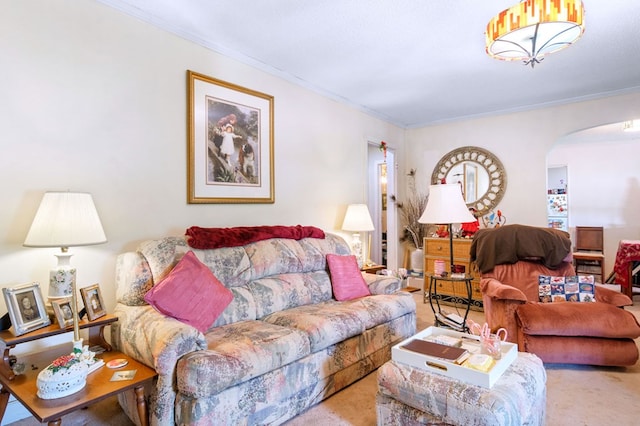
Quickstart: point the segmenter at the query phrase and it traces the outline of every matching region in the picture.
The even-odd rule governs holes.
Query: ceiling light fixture
[[[628,132],[635,132],[640,131],[640,119],[634,119],[636,120],[625,121],[623,124],[623,131]]]
[[[571,45],[581,37],[584,31],[584,8],[581,0],[525,0],[501,12],[489,21],[486,31],[486,51],[491,57],[502,60],[522,60],[525,65],[529,65],[533,68],[536,63],[540,63],[545,55],[558,51]]]

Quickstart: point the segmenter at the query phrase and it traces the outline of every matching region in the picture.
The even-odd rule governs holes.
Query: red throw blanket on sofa
[[[283,238],[299,240],[305,238],[314,238],[325,239],[325,233],[317,227],[296,225],[297,226],[264,226],[221,228],[204,228],[193,226],[186,230],[187,242],[190,247],[198,249],[212,249],[226,247],[235,247],[258,241],[275,238]]]

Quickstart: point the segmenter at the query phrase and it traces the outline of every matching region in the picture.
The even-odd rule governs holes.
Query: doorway
[[[568,212],[568,191],[567,178],[568,174],[566,165],[560,166],[549,166],[547,169],[547,213],[548,227],[563,230],[569,233]]]
[[[395,161],[395,153],[393,149],[387,148],[386,155],[379,149],[379,143],[369,141],[368,146],[368,168],[367,172],[368,198],[367,204],[372,216],[375,228],[372,234],[370,252],[370,258],[377,264],[382,265],[391,270],[397,270],[398,266],[397,259],[398,244],[397,215],[395,205],[390,198],[396,191],[396,183],[397,165]]]

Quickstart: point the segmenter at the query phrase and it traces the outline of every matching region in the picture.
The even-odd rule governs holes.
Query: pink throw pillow
[[[350,300],[370,295],[371,294],[367,285],[358,266],[356,258],[354,255],[343,256],[329,253],[326,257],[329,268],[332,287],[335,299],[339,301]]]
[[[223,285],[205,265],[201,263],[193,252],[189,250],[166,277],[145,294],[144,299],[159,312],[192,326],[204,333],[222,313],[231,302],[233,298],[233,293]]]

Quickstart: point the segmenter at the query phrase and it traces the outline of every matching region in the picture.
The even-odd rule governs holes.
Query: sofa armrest
[[[139,306],[128,306],[117,302],[114,313],[119,319],[111,325],[111,342],[119,350],[156,370],[158,377],[152,390],[150,398],[154,401],[150,408],[150,424],[173,424],[174,418],[176,372],[178,359],[190,352],[206,349],[206,342],[203,334],[193,327],[161,314],[149,305]]]
[[[364,279],[369,288],[371,294],[391,294],[396,292],[401,289],[401,281],[399,278],[392,276],[372,274],[366,273],[362,273]]]
[[[493,278],[481,278],[480,287],[483,295],[499,300],[508,300],[518,302],[527,302],[527,299],[524,293],[520,290],[514,287],[504,284]]]
[[[632,300],[626,295],[617,291],[601,286],[597,285],[595,287],[595,297],[598,302],[608,303],[609,304],[620,307],[633,305]]]
[[[179,357],[191,352],[206,349],[207,345],[203,334],[193,327],[159,313],[152,306],[128,306],[118,303],[113,313],[119,318],[112,326],[112,341],[117,349],[153,368],[161,375],[173,374]]]

